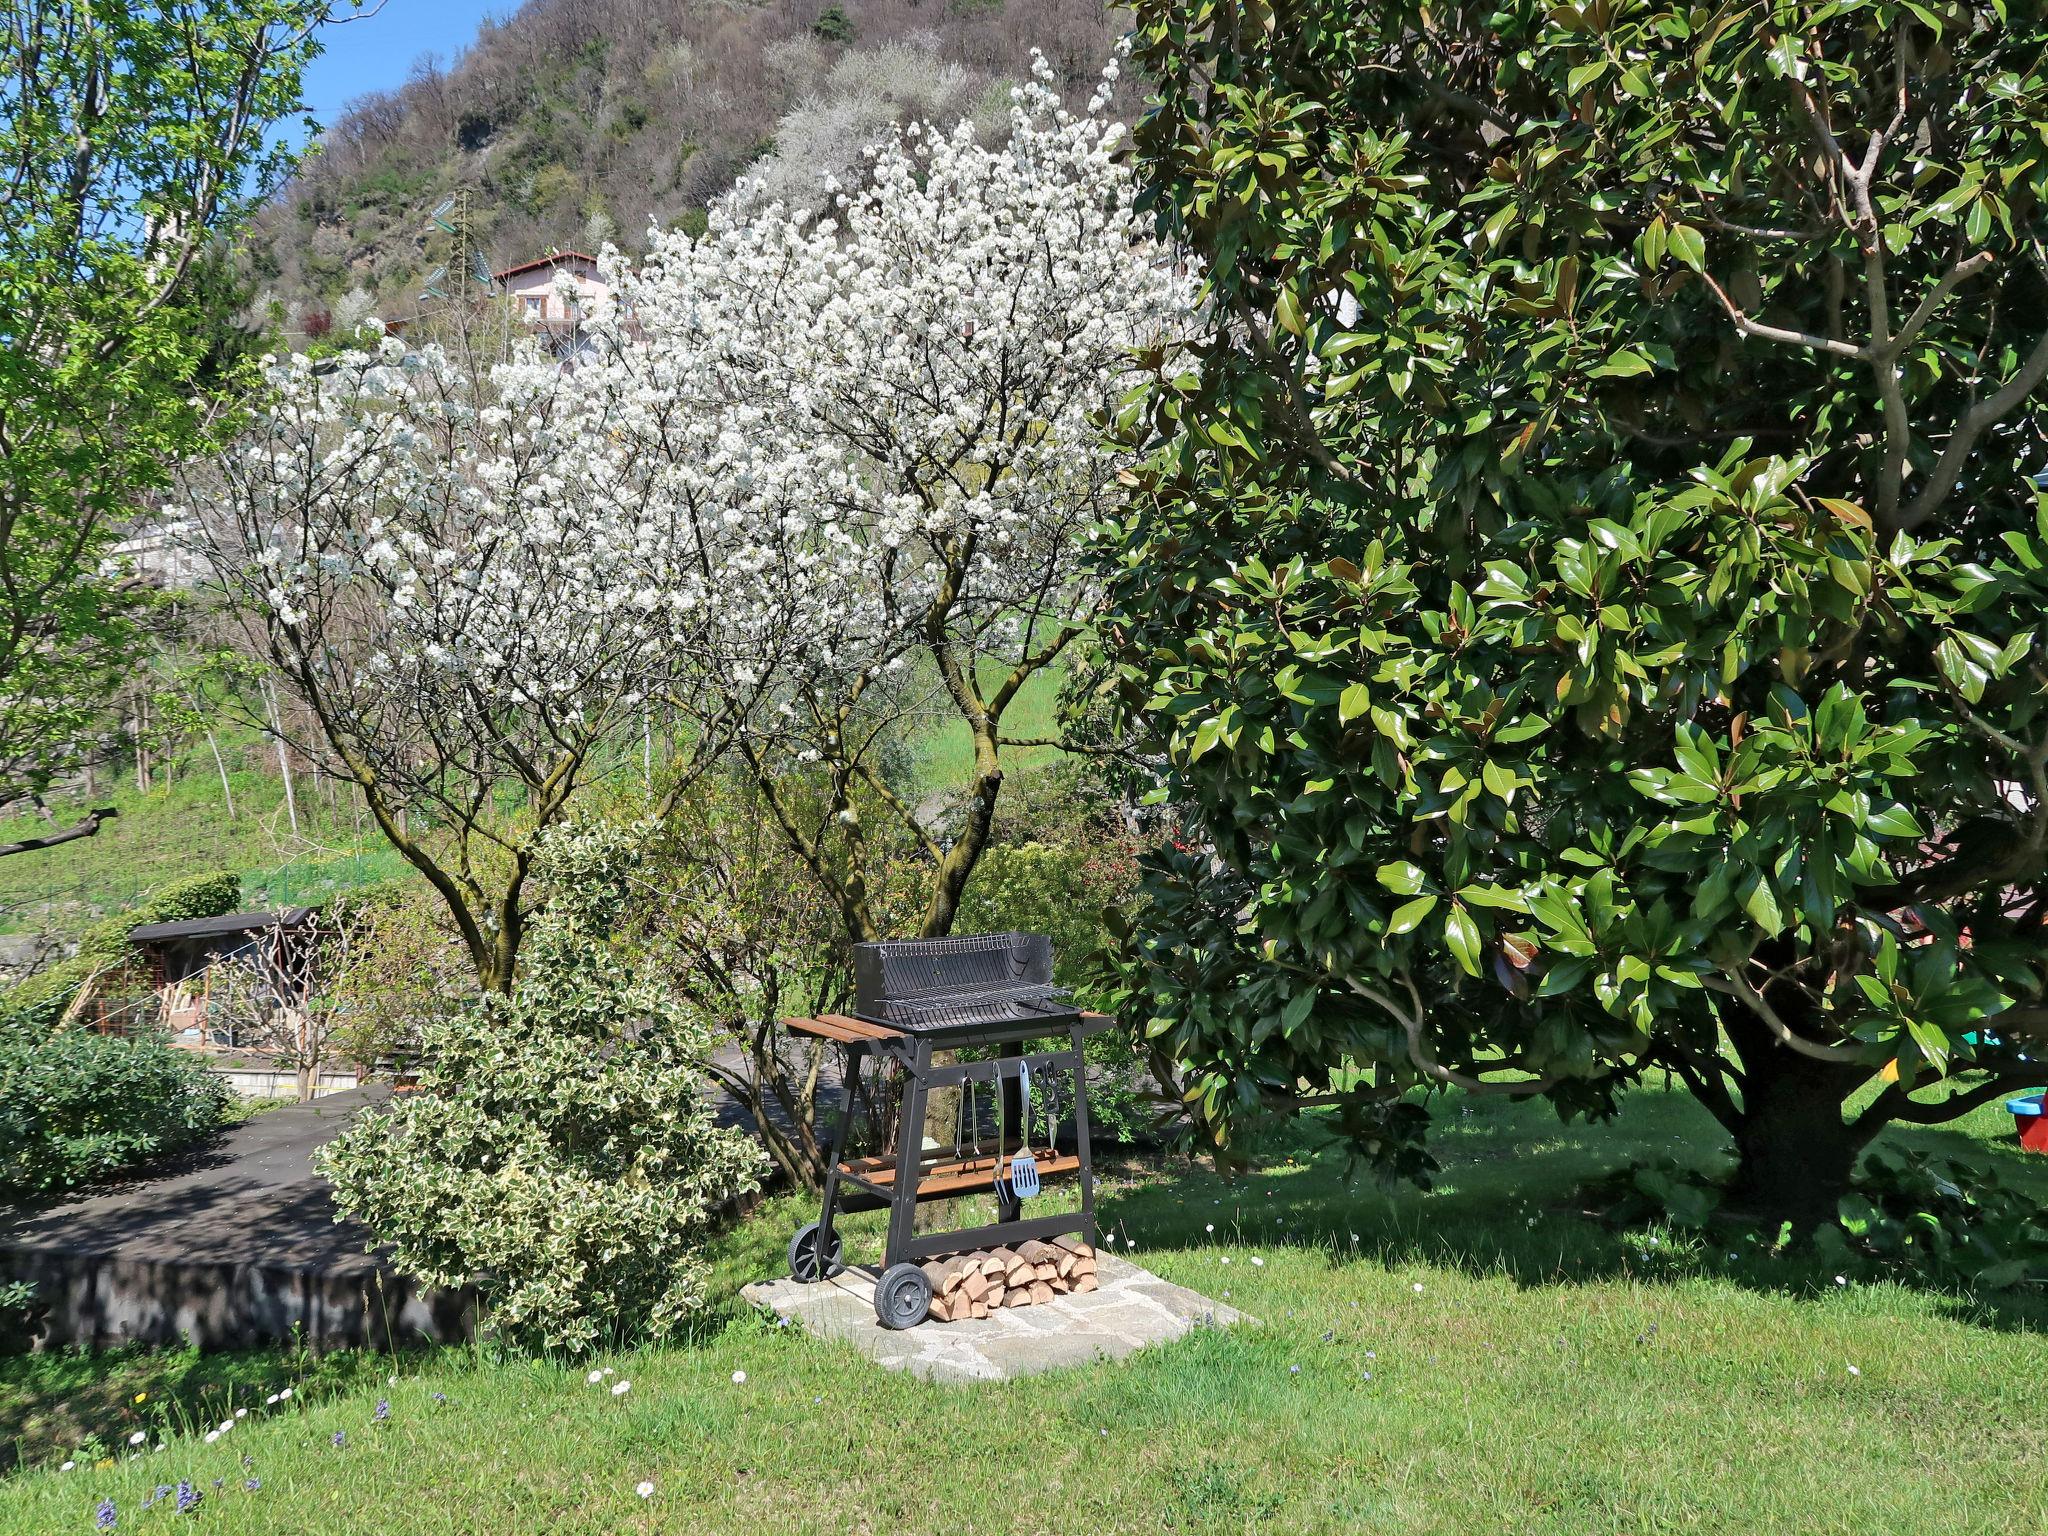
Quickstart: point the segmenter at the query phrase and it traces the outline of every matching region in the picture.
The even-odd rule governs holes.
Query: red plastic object
[[[2007,1106],[2013,1115],[2021,1146],[2030,1151],[2048,1153],[2048,1112],[2044,1112],[2043,1095],[2009,1101]]]

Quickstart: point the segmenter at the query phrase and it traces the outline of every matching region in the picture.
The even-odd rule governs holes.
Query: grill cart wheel
[[[884,1327],[899,1330],[915,1327],[928,1317],[932,1296],[931,1283],[919,1265],[907,1262],[896,1264],[885,1271],[877,1283],[874,1303],[878,1319]]]
[[[819,1223],[814,1221],[804,1225],[793,1235],[788,1250],[789,1269],[793,1278],[805,1282],[834,1277],[844,1271],[843,1245],[839,1232],[833,1233],[828,1265],[821,1271],[818,1260],[817,1246]]]

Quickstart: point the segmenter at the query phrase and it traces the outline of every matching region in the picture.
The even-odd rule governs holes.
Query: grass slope
[[[335,891],[400,875],[409,869],[366,821],[359,837],[344,801],[332,812],[303,779],[298,782],[300,833],[291,831],[281,779],[263,771],[231,772],[236,814],[229,817],[220,783],[209,764],[186,771],[170,787],[141,792],[130,783],[94,797],[94,804],[116,805],[121,814],[91,838],[0,860],[0,932],[74,932],[97,918],[134,904],[141,895],[175,879],[213,869],[229,869],[243,876],[243,899],[251,906],[278,906],[317,902]],[[0,840],[35,835],[48,827],[35,818],[0,822]],[[53,808],[60,824],[66,820],[69,806]]]
[[[224,868],[242,875],[244,901],[253,908],[316,903],[354,886],[414,875],[366,818],[351,817],[345,797],[330,807],[303,776],[297,781],[299,832],[291,830],[282,781],[268,771],[244,767],[229,774],[236,811],[231,818],[213,765],[202,747],[187,752],[172,786],[142,792],[131,781],[93,797],[92,804],[116,806],[121,813],[94,837],[44,851],[0,859],[0,933],[73,933],[101,916],[132,906],[143,894],[191,873]],[[935,702],[928,717],[913,723],[907,748],[915,798],[961,796],[973,778],[973,750],[968,728],[948,703]],[[1027,739],[1057,736],[1061,671],[1047,668],[1021,689],[1004,722],[1006,734]],[[1012,774],[1055,760],[1056,748],[1009,748],[1003,764]],[[49,826],[37,818],[0,819],[0,841],[45,833]],[[262,747],[256,738],[230,733],[224,743],[232,761],[245,762]],[[82,802],[52,806],[59,825],[83,811]],[[989,667],[984,681],[993,688],[998,673]]]
[[[165,1505],[137,1510],[152,1488],[189,1479],[206,1500],[192,1529],[339,1533],[856,1532],[1521,1532],[2015,1533],[2034,1529],[2048,1503],[2048,1461],[2036,1407],[2047,1310],[2037,1298],[2007,1308],[1833,1276],[1755,1252],[1610,1232],[1576,1211],[1570,1193],[1591,1172],[1720,1138],[1688,1101],[1645,1091],[1617,1127],[1560,1127],[1542,1108],[1483,1101],[1446,1116],[1440,1191],[1392,1198],[1344,1183],[1342,1160],[1299,1141],[1271,1171],[1230,1185],[1203,1171],[1132,1169],[1105,1192],[1111,1229],[1152,1269],[1254,1313],[1260,1325],[1197,1334],[1127,1361],[1003,1386],[938,1388],[879,1371],[850,1353],[721,1304],[689,1345],[598,1360],[617,1374],[593,1387],[579,1365],[494,1360],[456,1349],[393,1360],[123,1356],[0,1363],[0,1431],[53,1458],[52,1431],[97,1425],[112,1448],[163,1410],[202,1424],[251,1413],[211,1446],[189,1432],[132,1461],[19,1475],[0,1497],[0,1533],[88,1530],[98,1499],[114,1498],[122,1531],[184,1528]],[[784,1198],[725,1235],[716,1252],[718,1294],[776,1269],[800,1204]],[[1993,1111],[1934,1139],[2040,1180]],[[301,1390],[281,1408],[263,1399],[290,1380]]]

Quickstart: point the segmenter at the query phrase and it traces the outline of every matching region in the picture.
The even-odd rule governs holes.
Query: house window
[[[537,320],[542,317],[544,300],[542,296],[536,295],[527,295],[525,299],[525,314],[528,319]]]

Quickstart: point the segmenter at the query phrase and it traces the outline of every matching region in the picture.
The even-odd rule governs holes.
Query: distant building
[[[566,251],[551,254],[492,274],[498,291],[510,299],[524,319],[535,326],[555,330],[572,330],[610,294],[610,287],[600,274],[596,259],[582,252]],[[568,299],[556,290],[557,278],[566,272],[575,282],[578,294]]]
[[[138,576],[165,590],[185,590],[199,586],[211,573],[206,561],[195,549],[175,536],[169,528],[161,525],[145,524],[135,529],[130,536],[115,544],[109,553],[114,562],[129,564]]]

